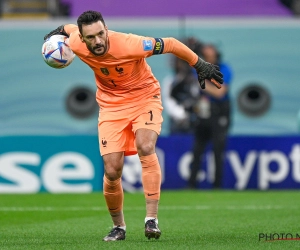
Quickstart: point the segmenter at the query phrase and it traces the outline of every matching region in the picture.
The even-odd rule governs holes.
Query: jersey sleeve
[[[113,36],[110,36],[110,39],[115,46],[111,46],[113,51],[112,53],[120,59],[123,58],[131,58],[135,59],[144,58],[151,56],[154,46],[154,42],[155,42],[154,38],[141,36],[132,34],[116,33],[114,33]]]
[[[153,50],[153,55],[160,54],[171,53],[180,58],[186,61],[192,66],[196,64],[198,60],[198,55],[195,53],[185,45],[176,39],[171,37],[167,38],[155,38],[155,44]]]
[[[73,24],[66,24],[65,26],[64,24],[64,29],[67,34],[69,35],[73,32],[77,30],[78,30],[78,26]]]
[[[127,45],[126,46],[127,56],[129,53],[129,57],[138,58],[145,57],[149,57],[153,55],[171,53],[180,58],[188,62],[192,66],[196,64],[198,60],[198,55],[195,53],[185,45],[176,39],[171,37],[169,38],[159,38],[145,37],[131,34],[130,33],[123,43]],[[122,47],[122,44],[119,45]]]

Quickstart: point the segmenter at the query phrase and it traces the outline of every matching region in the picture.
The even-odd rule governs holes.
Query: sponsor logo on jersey
[[[163,39],[159,38],[155,38],[155,45],[153,49],[153,53],[154,55],[158,54],[162,54],[164,49],[164,43]]]
[[[109,75],[109,72],[107,68],[100,68],[101,72],[105,75]]]
[[[153,48],[153,44],[152,40],[143,40],[143,47],[144,51],[151,51]]]

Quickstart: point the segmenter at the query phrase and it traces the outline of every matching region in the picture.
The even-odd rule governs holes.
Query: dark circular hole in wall
[[[95,95],[94,91],[86,87],[76,87],[72,89],[71,89],[66,98],[66,108],[68,112],[69,113],[74,117],[80,119],[85,119],[91,117],[96,111],[98,106],[95,99]]]
[[[238,106],[242,113],[243,113],[248,116],[255,117],[261,116],[269,110],[271,102],[271,97],[268,90],[258,84],[253,83],[255,84],[250,84],[243,88],[238,95]]]

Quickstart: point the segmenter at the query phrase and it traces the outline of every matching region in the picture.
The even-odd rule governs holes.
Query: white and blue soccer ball
[[[42,55],[45,62],[50,66],[54,68],[59,69],[64,68],[71,64],[75,57],[75,55],[69,46],[68,41],[69,43],[69,39],[67,36],[61,35],[53,35],[45,41],[42,46]]]

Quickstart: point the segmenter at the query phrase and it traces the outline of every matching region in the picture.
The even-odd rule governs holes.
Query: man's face
[[[97,22],[87,25],[82,25],[82,33],[80,36],[81,40],[85,43],[90,52],[97,56],[99,56],[103,55],[107,52],[108,46],[108,41],[107,37],[108,33],[107,28],[101,21],[97,21]]]
[[[205,46],[202,51],[204,60],[212,64],[216,64],[217,62],[217,55],[216,51],[213,47],[209,46]]]

